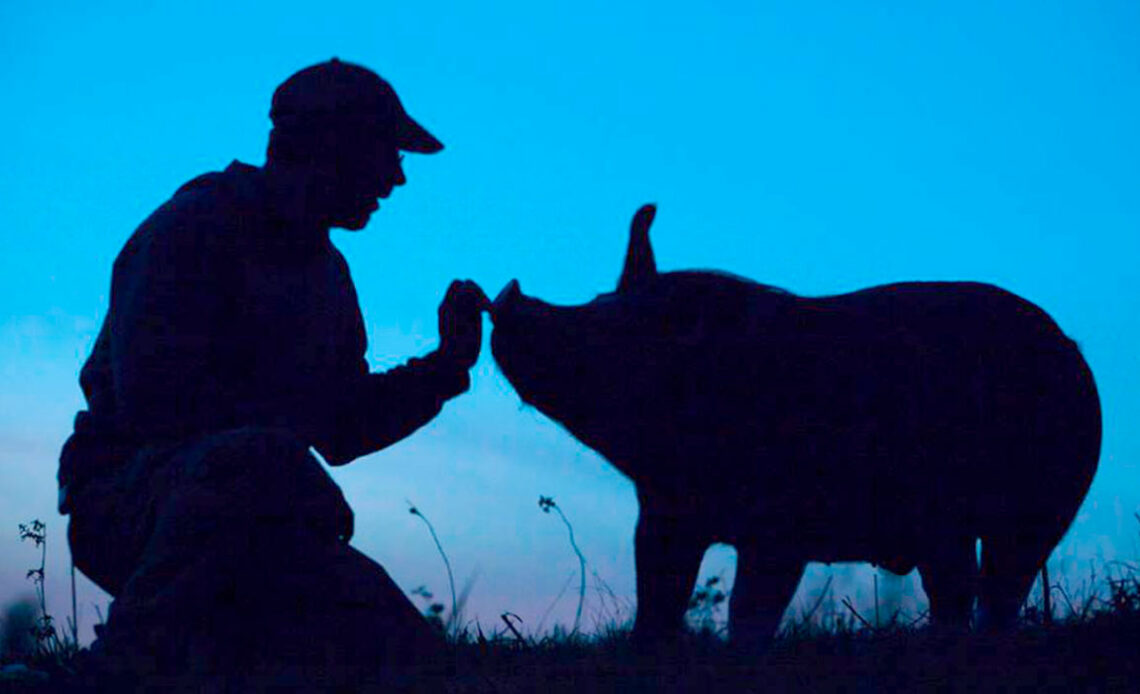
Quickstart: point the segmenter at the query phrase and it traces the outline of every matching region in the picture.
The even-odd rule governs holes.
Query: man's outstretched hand
[[[440,341],[439,351],[442,356],[463,369],[468,369],[477,361],[482,343],[482,311],[490,309],[490,301],[483,291],[475,282],[468,280],[456,280],[451,283],[438,310]]]

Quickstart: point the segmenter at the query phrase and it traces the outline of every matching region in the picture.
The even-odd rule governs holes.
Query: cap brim
[[[396,135],[397,145],[400,150],[428,154],[439,152],[444,148],[444,144],[431,134],[413,119],[407,117],[398,125]]]

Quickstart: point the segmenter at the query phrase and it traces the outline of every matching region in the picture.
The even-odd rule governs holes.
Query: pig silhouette
[[[517,281],[509,282],[492,305],[494,359],[522,398],[599,453],[635,483],[640,509],[635,535],[637,611],[632,638],[650,644],[679,634],[704,551],[714,542],[733,544],[739,556],[729,615],[730,636],[747,646],[762,647],[773,634],[808,562],[868,561],[901,575],[918,567],[934,623],[967,626],[977,599],[979,624],[1008,627],[1015,619],[1039,569],[1072,522],[1095,473],[1101,445],[1101,408],[1092,374],[1077,347],[1041,308],[998,287],[972,282],[905,282],[812,299],[717,271],[657,272],[648,233],[656,208],[647,204],[634,215],[625,265],[617,289],[581,306],[557,306],[523,295]]]

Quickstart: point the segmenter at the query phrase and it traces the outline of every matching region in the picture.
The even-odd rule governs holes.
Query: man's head
[[[278,87],[273,96],[270,114],[273,123],[267,155],[267,167],[276,171],[287,170],[306,178],[306,213],[324,226],[362,229],[378,206],[377,198],[386,198],[394,187],[406,182],[401,165],[401,151],[435,153],[444,146],[406,113],[391,85],[369,69],[334,59],[298,71]]]

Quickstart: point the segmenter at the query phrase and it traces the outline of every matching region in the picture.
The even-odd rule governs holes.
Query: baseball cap
[[[275,128],[283,130],[311,130],[352,127],[375,131],[378,137],[392,140],[400,150],[422,153],[435,153],[444,148],[442,143],[408,115],[390,84],[374,72],[362,66],[334,58],[300,70],[284,81],[273,93],[270,116]]]

